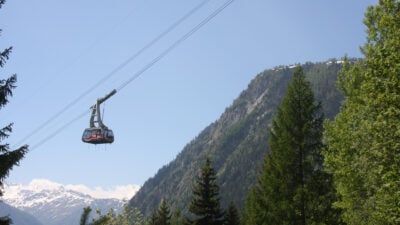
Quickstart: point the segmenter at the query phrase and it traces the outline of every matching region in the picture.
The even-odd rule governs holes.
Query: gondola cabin
[[[109,94],[102,98],[96,100],[96,102],[91,108],[92,110],[89,123],[90,127],[85,129],[82,136],[82,140],[84,143],[97,144],[109,144],[113,143],[114,139],[114,135],[112,130],[107,128],[108,127],[103,124],[101,117],[100,108],[100,104],[107,100],[109,98],[117,92],[114,88]],[[94,119],[97,118],[97,120]],[[96,125],[97,122],[97,127]]]
[[[82,137],[82,141],[86,143],[95,144],[109,144],[113,143],[114,139],[114,135],[112,130],[111,129],[107,129],[95,127],[91,128],[88,128],[84,130]]]

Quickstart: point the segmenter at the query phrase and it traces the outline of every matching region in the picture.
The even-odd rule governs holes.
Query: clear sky
[[[75,103],[57,118],[23,142],[33,147],[46,138],[43,144],[31,150],[16,168],[11,173],[6,183],[28,183],[35,178],[44,178],[64,184],[81,184],[104,187],[129,184],[142,184],[160,168],[175,158],[185,145],[210,123],[216,120],[256,75],[263,70],[279,65],[320,61],[342,57],[346,54],[352,57],[362,57],[359,48],[365,41],[365,27],[362,23],[366,7],[377,2],[376,0],[303,0],[236,0],[218,16],[106,102],[104,121],[115,133],[115,142],[110,145],[89,145],[81,142],[82,131],[89,125],[89,114],[71,124],[52,138],[46,139],[58,129],[89,108],[97,98],[118,87],[134,75],[227,0],[212,0],[178,27],[97,88]],[[10,59],[0,73],[2,79],[17,73],[18,83],[10,102],[0,113],[2,126],[14,121],[14,129],[10,138],[5,140],[12,145],[16,144],[80,96],[203,0],[122,0],[114,1],[84,0],[40,0],[8,0],[0,11],[0,27],[3,31],[0,40],[0,48],[15,47]]]

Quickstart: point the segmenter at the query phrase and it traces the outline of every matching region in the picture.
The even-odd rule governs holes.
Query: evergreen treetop
[[[323,146],[322,141],[322,128],[323,116],[321,112],[321,105],[316,103],[309,83],[305,78],[301,66],[295,71],[272,125],[269,143],[270,150],[265,159],[264,169],[260,175],[258,182],[252,189],[246,202],[245,222],[249,225],[258,224],[338,224],[336,212],[331,207],[335,194],[330,181],[330,176],[323,171],[321,151]]]
[[[26,145],[22,146],[15,150],[11,150],[8,143],[3,143],[5,139],[7,139],[12,131],[12,122],[1,129],[0,130],[0,196],[4,195],[3,194],[3,187],[4,181],[9,174],[12,169],[14,165],[18,165],[19,161],[24,157],[28,150],[28,146]],[[0,79],[0,110],[9,102],[8,98],[12,95],[12,90],[16,87],[15,83],[17,82],[17,77],[15,74],[6,79]],[[12,47],[9,47],[4,50],[0,52],[0,68],[4,67],[6,62],[9,58],[9,56],[12,50]],[[0,224],[10,224],[12,221],[7,217],[0,217]],[[0,0],[0,9],[5,2],[4,0]],[[1,29],[0,32],[1,35]]]
[[[147,224],[150,225],[158,225],[158,218],[157,213],[154,209],[154,212],[153,210],[148,219],[148,220]]]
[[[224,225],[240,225],[240,217],[239,212],[236,206],[233,202],[231,202],[228,207],[228,208],[225,213]]]
[[[400,141],[400,53],[400,2],[396,0],[380,0],[378,5],[369,7],[365,15],[364,23],[367,27],[367,42],[361,49],[365,59],[352,66],[347,63],[341,73],[339,85],[346,97],[340,112],[332,123],[326,123],[325,139],[329,147],[324,153],[327,167],[333,174],[336,188],[340,196],[336,206],[344,210],[344,221],[349,224],[400,224]]]
[[[219,187],[216,181],[216,175],[214,170],[211,165],[211,161],[207,156],[205,164],[201,169],[201,174],[196,178],[195,185],[191,202],[189,208],[189,212],[193,214],[194,218],[189,220],[192,224],[199,225],[223,225],[223,213],[220,206],[219,191]]]
[[[105,215],[101,215],[99,211],[97,211],[99,218],[95,219],[94,219],[90,222],[89,223],[90,214],[92,211],[91,207],[85,207],[81,216],[80,223],[80,225],[108,225],[111,218]]]
[[[10,171],[14,165],[18,165],[18,163],[24,156],[28,149],[26,145],[12,151],[10,149],[9,144],[5,143],[1,143],[9,136],[12,131],[12,122],[1,129],[0,130],[0,197],[3,193],[2,188],[4,180],[8,175]],[[16,87],[17,77],[15,73],[6,79],[0,79],[0,111],[9,101],[9,99],[12,95],[12,90]],[[4,67],[7,61],[12,50],[12,47],[9,47],[4,50],[0,52],[0,68]],[[3,3],[6,1],[0,1],[0,9]],[[1,29],[0,32],[1,35]]]
[[[171,216],[169,207],[166,200],[164,199],[163,199],[160,206],[158,210],[157,221],[158,219],[158,225],[170,225],[171,223]]]

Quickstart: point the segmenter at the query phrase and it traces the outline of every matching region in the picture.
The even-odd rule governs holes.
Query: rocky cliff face
[[[281,66],[259,73],[239,96],[225,111],[218,120],[206,127],[197,137],[192,140],[172,162],[160,169],[156,175],[148,180],[130,202],[131,206],[138,207],[146,216],[158,206],[162,198],[166,198],[173,208],[178,208],[186,210],[190,199],[194,178],[198,175],[199,169],[203,163],[205,156],[209,156],[212,160],[218,176],[222,205],[226,206],[231,200],[241,207],[251,185],[255,183],[258,172],[269,149],[268,144],[269,127],[282,98],[285,94],[287,85],[294,71],[295,66]],[[318,63],[307,63],[303,65],[303,69],[312,85],[317,99],[322,102],[324,111],[328,118],[332,118],[338,111],[340,103],[343,98],[336,88],[336,81],[338,72],[342,66],[340,62],[333,60],[328,62]]]

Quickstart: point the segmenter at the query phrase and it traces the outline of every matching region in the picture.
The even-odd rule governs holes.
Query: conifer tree
[[[101,215],[100,211],[96,211],[99,217],[100,218],[94,219],[90,222],[89,223],[90,214],[92,210],[91,207],[87,207],[83,209],[83,213],[82,213],[80,221],[80,225],[109,225],[109,222],[111,218],[106,215]]]
[[[98,209],[96,212],[97,216],[89,222],[89,216],[92,210],[90,207],[84,208],[81,218],[80,224],[83,225],[143,225],[144,221],[142,213],[136,208],[130,207],[129,205],[125,205],[122,213],[118,214],[113,210],[110,210],[106,215],[102,215]],[[154,220],[149,219],[148,224],[152,224],[159,225],[158,220],[156,222],[157,216],[154,212],[155,218]]]
[[[263,214],[266,212],[266,208],[259,208],[263,206],[261,199],[262,198],[258,195],[258,191],[260,191],[260,188],[256,188],[256,186],[252,186],[249,192],[245,201],[245,207],[242,219],[242,224],[249,225],[259,225],[264,224],[264,218]]]
[[[321,105],[315,103],[314,95],[309,84],[306,80],[301,67],[297,67],[295,71],[272,125],[269,142],[270,150],[265,159],[264,168],[256,186],[252,190],[246,203],[246,224],[294,224],[298,225],[315,224],[338,224],[336,212],[330,207],[335,197],[335,193],[332,187],[331,177],[323,171],[321,151],[323,146],[322,141],[322,128],[323,116],[321,112]]]
[[[346,63],[339,80],[339,85],[346,98],[339,113],[333,122],[326,124],[325,137],[329,147],[325,152],[327,170],[333,173],[336,188],[340,196],[340,200],[335,205],[343,209],[343,218],[347,224],[373,225],[386,224],[400,224],[400,106],[400,2],[396,0],[380,0],[378,5],[369,7],[366,12],[364,22],[367,27],[367,38],[366,43],[361,49],[365,59],[353,65]]]
[[[228,207],[228,208],[225,213],[224,225],[240,225],[240,219],[239,212],[237,208],[233,202],[231,202]]]
[[[19,162],[24,156],[28,150],[28,146],[25,145],[14,150],[11,150],[9,144],[2,142],[9,136],[12,131],[12,122],[1,129],[0,130],[0,196],[4,195],[3,194],[3,186],[5,178],[8,176],[10,171],[14,165],[18,165]],[[15,85],[17,78],[15,74],[10,77],[6,79],[0,79],[0,110],[9,102],[8,97],[12,96],[12,90],[16,87]],[[9,55],[12,51],[12,47],[9,47],[4,50],[0,52],[0,68],[3,68],[7,60],[9,59]],[[7,217],[0,217],[0,224],[10,224],[12,221]],[[3,0],[0,3],[0,9],[5,2],[4,0]],[[1,34],[1,28],[0,30],[0,36]]]
[[[117,222],[118,220],[119,224],[126,225],[142,225],[144,222],[143,214],[136,208],[132,207],[128,205],[125,205],[122,214],[121,214],[117,216]]]
[[[158,225],[170,225],[171,223],[171,217],[169,208],[167,203],[165,199],[163,199],[159,208],[158,211],[157,220],[158,218]]]
[[[171,225],[181,225],[185,224],[185,218],[182,214],[182,212],[180,208],[175,208],[172,213],[171,220]]]
[[[153,210],[148,219],[148,220],[147,224],[150,225],[158,225],[158,219],[157,212],[154,210]]]
[[[196,178],[195,185],[191,202],[189,208],[189,212],[193,214],[193,218],[188,219],[188,223],[196,225],[223,225],[223,213],[220,207],[219,191],[219,187],[216,181],[216,175],[214,170],[211,166],[211,161],[207,156],[205,164],[201,169],[201,174]]]

